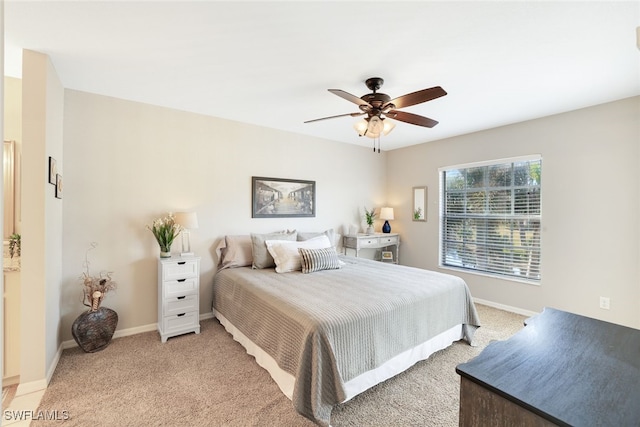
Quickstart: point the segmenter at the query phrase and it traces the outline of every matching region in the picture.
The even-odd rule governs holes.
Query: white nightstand
[[[344,236],[343,241],[344,253],[347,254],[347,249],[354,249],[357,258],[361,249],[371,248],[376,249],[391,248],[395,249],[393,256],[390,262],[398,264],[400,239],[399,234],[395,233],[376,233],[371,235],[364,234],[360,234],[348,236]]]
[[[187,257],[174,256],[170,258],[160,258],[158,264],[158,328],[163,344],[170,337],[191,332],[200,333],[199,314],[199,275],[200,257]]]

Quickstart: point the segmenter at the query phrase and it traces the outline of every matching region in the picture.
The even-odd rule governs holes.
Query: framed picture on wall
[[[63,180],[61,175],[60,174],[56,174],[56,182],[55,193],[55,197],[59,199],[62,199],[63,189]]]
[[[315,181],[291,179],[259,177],[252,177],[252,218],[303,217],[315,217],[316,207],[316,190]]]
[[[53,157],[49,157],[49,183],[55,185],[57,185],[57,166],[56,161]]]

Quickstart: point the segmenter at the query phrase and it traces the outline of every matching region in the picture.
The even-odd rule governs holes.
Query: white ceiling
[[[359,119],[346,117],[305,124],[305,120],[359,111],[357,106],[327,91],[330,87],[361,96],[369,92],[363,81],[376,75],[386,79],[382,90],[393,98],[413,91],[440,85],[448,92],[447,96],[402,110],[436,119],[441,123],[431,129],[398,122],[395,129],[381,141],[383,151],[550,115],[633,96],[640,95],[640,52],[636,43],[636,27],[640,26],[640,1],[543,2],[539,1],[481,2],[413,2],[370,1],[332,2],[106,1],[5,1],[5,75],[20,77],[21,48],[49,54],[64,87],[208,115],[369,147],[373,140],[358,137],[352,126]]]

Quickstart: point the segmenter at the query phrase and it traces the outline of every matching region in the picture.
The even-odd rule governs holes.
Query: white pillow
[[[308,240],[302,241],[270,240],[266,240],[265,243],[268,251],[274,259],[276,267],[275,269],[277,273],[283,273],[290,272],[302,269],[300,255],[298,251],[299,248],[310,249],[319,249],[332,247],[332,245],[329,239],[325,234]]]

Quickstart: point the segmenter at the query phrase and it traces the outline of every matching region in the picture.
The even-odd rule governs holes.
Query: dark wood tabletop
[[[526,327],[507,340],[489,344],[478,357],[456,367],[456,373],[557,425],[583,426],[640,426],[640,330],[598,320],[546,307],[542,313],[525,321]]]

